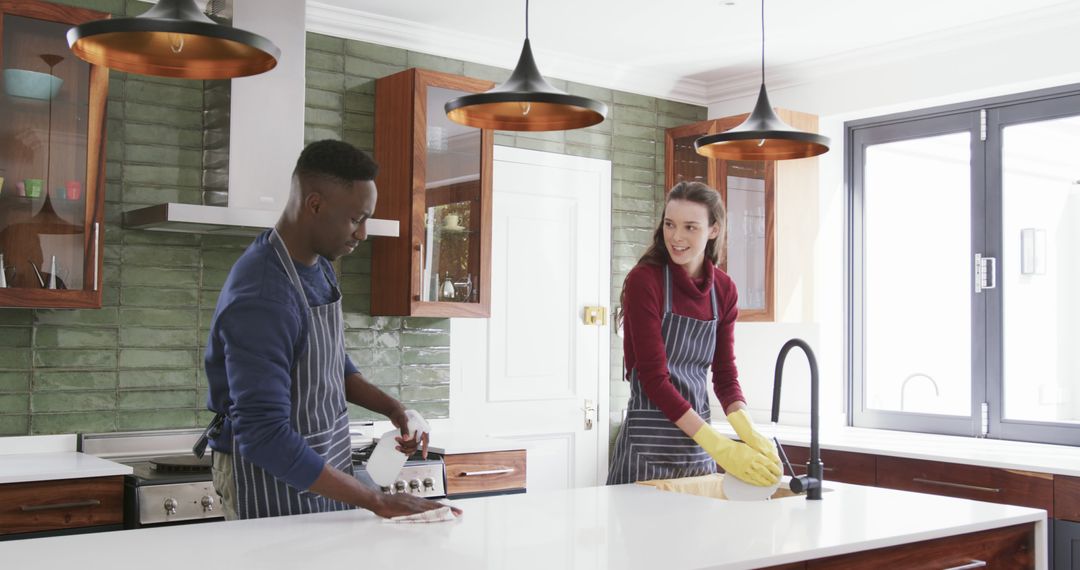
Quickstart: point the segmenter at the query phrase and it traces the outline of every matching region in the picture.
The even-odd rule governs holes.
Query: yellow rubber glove
[[[769,486],[774,484],[779,480],[781,473],[779,466],[768,457],[744,444],[736,442],[722,435],[709,425],[705,423],[693,436],[693,440],[712,456],[725,471],[750,484],[761,486]]]
[[[779,456],[773,441],[763,436],[754,429],[754,425],[750,415],[745,409],[741,409],[727,415],[727,419],[738,435],[740,440],[757,451],[773,459],[777,465],[782,465]]]

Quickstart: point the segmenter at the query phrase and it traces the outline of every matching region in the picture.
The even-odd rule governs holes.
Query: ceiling
[[[530,36],[540,69],[547,76],[702,104],[755,91],[760,79],[760,3],[748,0],[538,0],[530,5]],[[902,2],[855,0],[769,0],[765,6],[766,40],[766,77],[798,82],[801,73],[820,73],[824,67],[842,68],[871,57],[892,60],[914,53],[943,52],[974,42],[1007,41],[1018,29],[1031,30],[1066,18],[1080,20],[1080,3],[1075,0],[909,0]],[[308,0],[308,30],[507,68],[514,66],[524,34],[524,2],[503,0]]]

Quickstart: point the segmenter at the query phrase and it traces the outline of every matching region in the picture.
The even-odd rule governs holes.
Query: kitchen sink
[[[687,478],[655,480],[638,482],[638,484],[651,486],[664,491],[676,492],[718,499],[727,500],[722,489],[723,473],[713,474]],[[784,477],[781,485],[770,498],[775,499],[781,499],[795,497],[805,498],[805,494],[796,494],[788,488],[789,477]],[[825,486],[822,492],[832,492],[832,488]]]

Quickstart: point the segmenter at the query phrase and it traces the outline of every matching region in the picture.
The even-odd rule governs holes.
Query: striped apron
[[[607,481],[609,485],[649,480],[691,477],[717,472],[715,460],[670,420],[649,400],[642,387],[636,370],[631,370],[631,394],[626,415],[616,441]],[[670,268],[664,265],[664,312],[661,325],[670,379],[674,386],[706,423],[710,422],[711,414],[708,396],[708,375],[715,352],[718,316],[715,287],[710,288],[713,320],[700,320],[672,313]]]
[[[352,475],[349,423],[344,387],[344,337],[341,295],[330,276],[325,276],[332,285],[334,302],[314,307],[310,306],[300,280],[284,243],[274,229],[269,237],[278,257],[303,301],[308,318],[307,346],[292,369],[290,425],[330,466]],[[354,507],[305,490],[297,489],[278,479],[234,452],[233,457],[236,486],[237,517],[243,519],[344,510]],[[233,450],[240,449],[234,439]]]

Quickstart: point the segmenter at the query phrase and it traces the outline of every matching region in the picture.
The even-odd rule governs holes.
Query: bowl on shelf
[[[37,100],[50,100],[57,95],[63,83],[62,79],[51,74],[19,69],[3,69],[4,90],[8,95]]]

